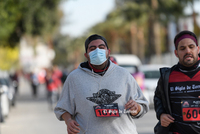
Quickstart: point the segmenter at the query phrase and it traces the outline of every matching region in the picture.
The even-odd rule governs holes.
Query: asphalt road
[[[0,124],[0,134],[67,134],[65,123],[57,120],[52,110],[49,109],[46,99],[46,94],[45,90],[44,85],[39,87],[38,92],[38,96],[37,98],[33,98],[30,86],[26,80],[22,78],[20,80],[21,84],[20,85],[20,89],[17,98],[16,106],[11,108],[9,115],[5,120],[5,122]],[[157,121],[156,119],[154,110],[150,110],[146,115],[139,119],[135,120],[137,127],[138,133],[141,134],[153,134],[153,128],[155,125]]]

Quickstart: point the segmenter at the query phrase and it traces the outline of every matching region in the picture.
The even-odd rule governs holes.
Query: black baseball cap
[[[94,34],[90,36],[86,39],[85,44],[85,51],[87,52],[88,45],[89,45],[91,41],[95,40],[100,39],[104,41],[107,48],[108,48],[107,42],[105,38],[104,37],[97,34]]]

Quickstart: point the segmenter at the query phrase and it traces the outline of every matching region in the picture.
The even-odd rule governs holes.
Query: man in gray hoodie
[[[78,134],[76,133],[85,134],[137,134],[136,126],[133,119],[141,118],[149,110],[148,103],[143,94],[140,88],[135,80],[129,72],[125,69],[113,63],[109,60],[110,50],[108,47],[106,39],[100,35],[94,34],[87,38],[85,42],[85,48],[86,52],[84,55],[88,61],[80,64],[78,68],[71,72],[68,76],[64,84],[62,92],[60,98],[54,111],[56,115],[59,120],[64,120],[67,126],[67,130],[68,134]]]

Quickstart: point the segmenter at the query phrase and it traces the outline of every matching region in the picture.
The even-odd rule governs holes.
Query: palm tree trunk
[[[135,22],[132,22],[131,25],[130,29],[131,37],[131,53],[137,55],[138,55],[137,41],[137,26]]]

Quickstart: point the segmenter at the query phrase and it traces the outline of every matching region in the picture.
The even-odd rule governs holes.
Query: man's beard
[[[194,56],[191,54],[186,54],[183,58],[183,65],[189,67],[195,64],[196,62]],[[193,59],[187,60],[186,59],[187,57],[185,56],[189,56]]]

